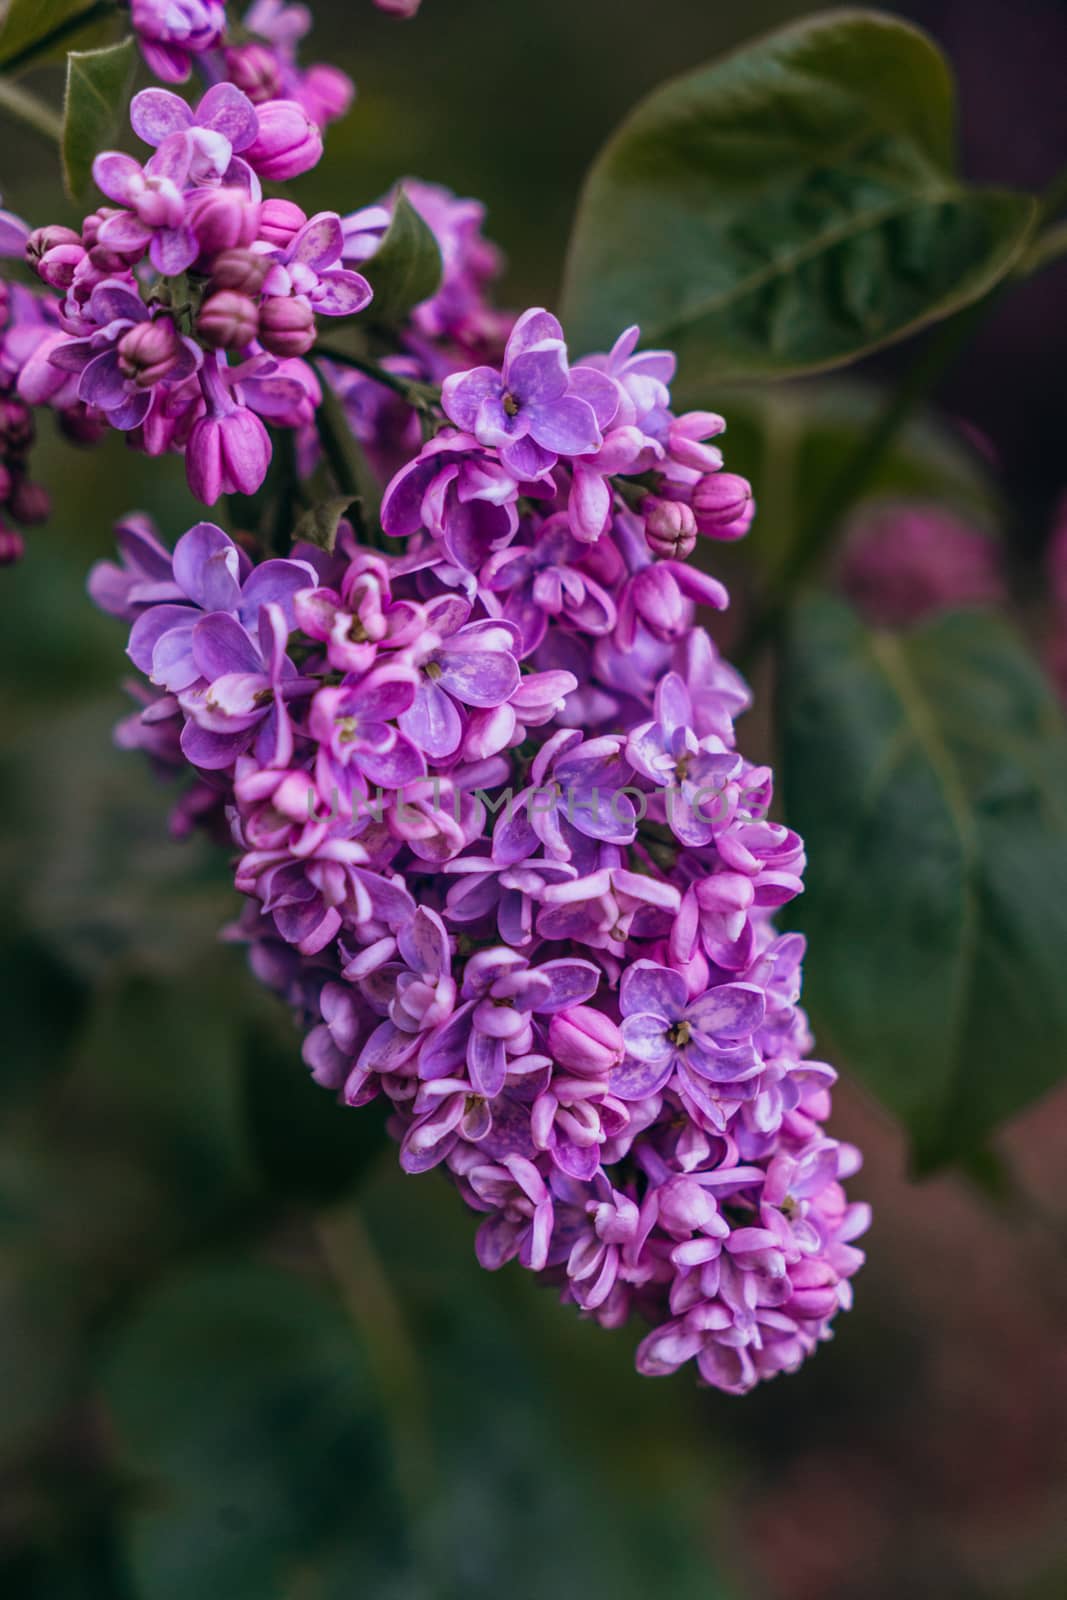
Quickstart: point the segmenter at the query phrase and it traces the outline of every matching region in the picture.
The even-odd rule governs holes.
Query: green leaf
[[[339,524],[359,496],[345,495],[317,502],[300,516],[293,531],[293,543],[308,542],[332,554],[335,545]]]
[[[806,997],[822,1040],[909,1127],[920,1166],[927,1168],[974,1150],[991,1129],[1056,1083],[1067,1071],[1067,992],[1061,961],[1067,942],[1067,742],[1062,715],[1035,662],[1008,626],[990,613],[956,613],[908,633],[871,632],[840,602],[819,599],[800,607],[782,667],[785,813],[808,843],[807,891],[794,916],[809,938]]]
[[[714,377],[779,377],[844,363],[963,307],[988,291],[1017,261],[1035,216],[1036,201],[1013,193],[964,188],[953,169],[954,94],[948,66],[931,40],[908,25],[877,12],[841,11],[802,21],[659,88],[637,107],[598,156],[584,186],[570,248],[563,299],[564,318],[574,349],[607,348],[624,326],[639,321],[644,343],[677,349],[684,369]]]
[[[367,314],[376,322],[394,324],[404,321],[413,307],[431,297],[439,287],[443,271],[440,250],[432,231],[401,188],[398,192],[390,225],[376,253],[360,267],[362,272],[372,286],[375,296]]]
[[[188,1600],[189,1595],[245,1600],[324,1594],[324,1575],[342,1555],[355,1593],[379,1594],[373,1578],[402,1553],[379,1402],[358,1342],[334,1298],[306,1279],[272,1268],[231,1261],[174,1278],[152,1295],[120,1336],[104,1377],[105,1396],[126,1451],[126,1468],[142,1485],[141,1505],[129,1517],[128,1546],[135,1587],[144,1600]]]
[[[110,23],[116,13],[116,6],[99,0],[9,0],[0,25],[0,69],[17,70],[23,65],[36,64],[61,57],[67,44],[75,38],[83,41],[89,29],[96,30]]]
[[[136,67],[135,45],[132,37],[110,47],[84,52],[71,51],[68,55],[65,108],[62,148],[64,171],[68,191],[75,198],[81,197],[89,186],[95,155],[114,142],[126,109]]]

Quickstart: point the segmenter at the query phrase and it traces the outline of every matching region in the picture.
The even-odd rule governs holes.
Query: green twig
[[[4,77],[0,77],[0,109],[58,146],[62,138],[62,119],[52,108],[34,94]]]
[[[6,74],[13,74],[30,66],[70,38],[79,34],[87,27],[117,13],[116,0],[94,0],[85,10],[66,18],[45,34],[29,43],[9,59],[3,61],[1,70]]]
[[[316,346],[314,353],[316,357],[357,370],[373,381],[391,390],[416,410],[427,410],[438,406],[441,392],[434,386],[393,373],[373,361],[321,344]]]

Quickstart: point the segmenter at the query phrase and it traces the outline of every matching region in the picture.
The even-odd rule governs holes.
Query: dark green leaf
[[[959,613],[900,636],[866,629],[841,603],[818,599],[799,609],[782,670],[785,805],[790,822],[807,838],[808,888],[794,915],[810,939],[806,997],[825,1042],[910,1128],[920,1165],[927,1167],[975,1148],[988,1132],[1067,1073],[1067,992],[1061,958],[1067,943],[1067,742],[1061,714],[1036,664],[1006,624],[990,614]]]
[[[308,542],[332,554],[335,544],[339,525],[358,496],[344,495],[317,502],[301,515],[293,531],[293,543]]]
[[[348,1593],[387,1593],[374,1582],[390,1562],[403,1560],[402,1530],[397,1527],[380,1406],[363,1354],[337,1302],[310,1282],[278,1269],[232,1262],[172,1280],[151,1296],[119,1339],[105,1376],[105,1394],[141,1498],[129,1521],[129,1553],[137,1592],[145,1600],[188,1600],[189,1595],[245,1600],[326,1593],[327,1575],[348,1576]]]
[[[9,0],[0,29],[0,68],[18,68],[32,56],[34,63],[60,58],[72,39],[84,42],[88,29],[95,31],[109,25],[115,14],[115,6],[94,0]]]
[[[606,348],[628,323],[640,322],[645,343],[675,348],[690,371],[711,376],[779,376],[841,364],[956,310],[985,293],[1017,260],[1033,221],[1035,201],[1004,191],[966,189],[953,171],[954,94],[948,67],[931,40],[899,20],[874,12],[842,11],[803,21],[660,88],[639,105],[601,152],[587,179],[572,238],[563,301],[568,332],[575,349]]]
[[[440,285],[442,270],[441,254],[434,234],[401,189],[398,193],[390,225],[376,253],[361,266],[361,270],[374,289],[374,299],[367,314],[376,322],[394,324],[404,321],[414,306],[431,297]]]
[[[136,52],[133,38],[128,38],[115,46],[84,52],[71,51],[67,58],[67,76],[62,150],[65,179],[70,195],[79,199],[90,184],[94,157],[113,143],[124,117],[136,67]]]

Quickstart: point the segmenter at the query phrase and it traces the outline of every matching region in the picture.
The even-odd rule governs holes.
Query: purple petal
[[[102,327],[114,321],[142,322],[148,319],[149,313],[136,290],[117,280],[109,279],[97,285],[90,296],[89,310],[92,320]]]
[[[339,260],[343,247],[343,234],[340,216],[331,212],[321,212],[311,218],[294,237],[285,258],[290,263],[301,263],[320,273]]]
[[[578,455],[591,453],[600,447],[602,439],[592,407],[585,401],[575,396],[567,395],[544,406],[537,405],[529,407],[529,431],[532,438],[545,449],[562,455]]]
[[[205,729],[193,722],[187,722],[181,736],[181,747],[184,755],[195,766],[210,770],[220,770],[229,766],[248,745],[250,735],[243,731],[230,734],[223,734]]]
[[[78,395],[81,400],[106,410],[111,410],[121,405],[127,397],[126,381],[119,367],[118,356],[114,347],[108,347],[105,351],[91,360],[84,368],[78,387]]]
[[[645,1060],[628,1057],[610,1073],[609,1082],[610,1093],[619,1099],[628,1102],[641,1101],[661,1091],[671,1079],[674,1062],[673,1054],[669,1052],[660,1058]]]
[[[475,428],[481,406],[487,398],[499,401],[504,389],[500,375],[495,369],[485,366],[445,377],[442,390],[442,406],[447,416],[459,427],[469,432]]]
[[[146,247],[152,238],[152,230],[146,226],[131,212],[121,211],[107,218],[99,230],[98,238],[101,243],[117,251],[130,251]]]
[[[654,1013],[642,1012],[632,1014],[624,1018],[621,1025],[621,1033],[629,1055],[643,1062],[661,1062],[674,1056],[674,1050],[667,1036],[667,1026],[663,1017]]]
[[[372,300],[373,292],[367,280],[359,274],[346,269],[338,268],[321,274],[317,286],[309,295],[316,313],[334,316],[354,315],[363,310]]]
[[[185,271],[197,258],[201,250],[195,234],[190,228],[184,227],[159,230],[152,239],[150,254],[152,263],[160,273],[166,276],[175,276]]]
[[[707,991],[690,1005],[686,1014],[688,1019],[699,1032],[714,1038],[737,1040],[749,1037],[762,1023],[765,1010],[764,991],[753,985],[736,983],[720,985]]]
[[[398,936],[398,947],[404,960],[413,971],[438,977],[445,975],[450,968],[449,939],[443,924],[437,914],[419,906],[410,924]]]
[[[201,521],[179,539],[173,555],[173,574],[175,580],[194,603],[206,611],[230,612],[236,610],[241,600],[239,551],[227,534],[216,525]]]
[[[372,750],[361,752],[357,758],[358,765],[370,783],[386,790],[401,790],[426,774],[426,763],[421,751],[401,733],[396,733],[394,741],[389,749],[381,752]]]
[[[144,175],[140,164],[131,157],[120,152],[109,151],[98,154],[93,163],[92,171],[94,183],[105,196],[121,204],[130,203],[144,187]]]
[[[459,712],[450,698],[438,684],[423,680],[419,685],[412,706],[398,718],[400,729],[431,758],[442,759],[454,753],[460,743],[463,727]]]
[[[186,102],[176,94],[156,88],[148,88],[134,96],[130,106],[130,120],[133,130],[143,142],[152,146],[158,146],[169,136],[183,133],[194,125],[193,112]]]
[[[598,425],[602,433],[607,431],[617,414],[620,403],[620,390],[614,380],[606,374],[595,369],[579,365],[572,368],[570,374],[569,393],[574,394],[588,403],[592,409]]]
[[[156,606],[145,612],[134,622],[130,635],[127,652],[135,666],[146,675],[150,675],[153,667],[153,654],[158,642],[165,634],[174,629],[184,629],[190,633],[198,618],[196,612],[189,606],[166,604]]]
[[[640,1012],[654,1013],[669,1022],[677,1021],[685,1012],[687,1001],[687,991],[685,982],[681,975],[673,970],[648,961],[640,960],[628,968],[623,975],[620,988],[620,1003],[624,1015]]]
[[[210,614],[197,624],[193,633],[193,655],[201,675],[210,681],[228,674],[239,673],[263,673],[263,664],[258,652],[242,626],[230,615],[221,611]]]
[[[144,421],[152,405],[154,395],[149,391],[138,391],[126,397],[119,405],[108,410],[108,419],[112,427],[120,431],[126,431],[140,426]]]
[[[507,1071],[505,1046],[503,1039],[491,1038],[483,1033],[472,1031],[469,1038],[466,1057],[470,1080],[476,1091],[489,1099],[495,1098],[503,1088]]]
[[[441,669],[440,685],[458,700],[471,706],[489,708],[503,704],[518,687],[521,675],[518,663],[512,655],[489,651],[481,655],[474,651],[441,649],[437,654],[437,662]]]
[[[244,150],[255,141],[259,130],[258,119],[254,107],[246,95],[231,83],[223,82],[215,85],[207,91],[200,101],[196,111],[196,121],[200,126],[209,128],[225,137],[234,151]]]
[[[184,189],[189,179],[193,153],[193,147],[188,133],[175,133],[165,139],[146,164],[145,172],[152,177],[169,179],[178,189]]]
[[[600,973],[598,968],[591,962],[575,958],[565,958],[545,963],[537,970],[550,979],[550,987],[546,996],[538,1000],[534,1009],[541,1013],[550,1013],[586,1002],[595,994],[599,983]]]
[[[518,356],[505,368],[505,382],[507,387],[524,406],[551,406],[564,395],[567,389],[568,372],[565,346],[561,342],[549,341]]]

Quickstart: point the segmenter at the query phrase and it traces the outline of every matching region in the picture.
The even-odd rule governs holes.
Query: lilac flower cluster
[[[314,1078],[351,1107],[385,1097],[405,1172],[443,1168],[480,1219],[476,1250],[488,1269],[515,1258],[608,1328],[638,1314],[651,1325],[636,1354],[640,1371],[660,1375],[695,1360],[701,1380],[734,1394],[799,1363],[829,1336],[837,1310],[847,1306],[868,1211],[843,1195],[859,1154],[826,1134],[833,1069],[816,1059],[799,997],[803,939],[775,931],[774,912],[802,890],[802,841],[769,816],[773,776],[738,753],[733,726],[750,695],[697,618],[697,607],[725,607],[725,588],[689,562],[699,535],[730,540],[746,531],[754,511],[748,483],[723,469],[720,416],[671,410],[672,355],[641,351],[633,328],[607,354],[572,363],[557,319],[536,308],[516,319],[500,361],[448,371],[432,437],[410,442],[408,415],[397,419],[392,453],[403,459],[384,492],[379,549],[358,545],[345,524],[332,555],[306,545],[259,563],[210,522],[189,530],[170,554],[142,518],[123,525],[121,564],[98,566],[90,584],[98,604],[131,624],[129,655],[148,683],[120,741],[196,778],[178,811],[180,828],[229,826],[253,970],[292,1003],[307,1030],[303,1054]],[[448,287],[422,320],[447,316]]]
[[[267,425],[299,429],[310,424],[321,397],[315,373],[300,359],[316,341],[316,318],[354,315],[371,301],[367,279],[343,265],[344,233],[336,212],[309,217],[290,200],[262,198],[261,179],[286,180],[311,168],[322,153],[320,130],[296,101],[277,100],[257,107],[231,83],[212,86],[194,108],[166,89],[148,89],[135,96],[130,110],[133,130],[154,152],[143,165],[127,154],[106,151],[94,161],[94,181],[112,204],[87,216],[80,231],[48,226],[30,234],[25,251],[39,278],[61,295],[56,332],[38,346],[19,376],[19,394],[28,404],[52,403],[57,392],[72,386],[78,402],[149,454],[184,453],[190,488],[207,505],[229,492],[252,493],[263,481],[272,455]]]
[[[155,77],[166,83],[182,83],[189,78],[194,62],[209,85],[223,80],[236,84],[256,105],[280,99],[295,102],[321,128],[345,114],[353,100],[354,87],[346,74],[332,65],[320,64],[302,69],[298,57],[299,46],[312,25],[308,7],[285,0],[254,0],[235,29],[228,29],[225,0],[130,0],[130,20],[146,63]],[[405,14],[413,14],[416,7],[408,5]]]
[[[29,478],[29,457],[37,433],[32,409],[18,392],[19,376],[28,361],[59,327],[53,301],[18,284],[0,280],[0,567],[19,561],[25,548],[20,528],[39,524],[49,516],[49,499],[46,489]],[[77,399],[69,383],[58,385],[48,397],[69,440],[79,443],[94,442],[99,427]],[[21,258],[30,232],[26,223],[8,211],[0,211],[0,257]]]

